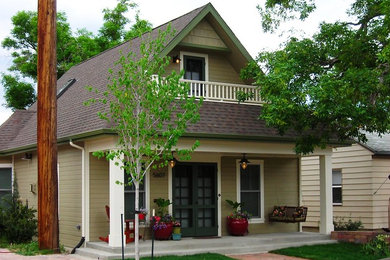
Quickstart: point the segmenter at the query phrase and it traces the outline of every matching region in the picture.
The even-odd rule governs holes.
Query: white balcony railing
[[[251,98],[245,101],[244,104],[257,104],[259,105],[263,103],[260,97],[259,92],[256,86],[236,84],[224,83],[212,82],[202,81],[188,80],[184,79],[181,81],[190,83],[190,95],[197,97],[202,97],[206,100],[210,101],[233,102],[238,102],[237,97],[237,93],[253,93]]]

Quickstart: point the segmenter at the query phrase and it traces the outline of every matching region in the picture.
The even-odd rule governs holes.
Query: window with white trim
[[[340,169],[333,169],[332,172],[332,186],[333,200],[333,204],[336,205],[341,205],[342,203],[342,173]]]
[[[135,186],[133,185],[125,185],[124,188],[125,213],[125,219],[134,219],[135,217]],[[147,176],[145,175],[142,181],[139,186],[139,208],[146,208],[146,184],[145,186]],[[124,180],[125,180],[125,184],[129,183],[129,180],[131,180],[131,176],[130,176],[125,173]]]
[[[246,169],[244,170],[241,168],[239,162],[237,162],[238,166],[237,186],[238,190],[238,201],[242,203],[242,210],[248,212],[252,217],[252,222],[260,221],[264,221],[264,180],[263,165],[262,161],[251,160]]]
[[[4,167],[0,165],[0,205],[2,200],[5,196],[13,194],[12,193],[12,167]]]

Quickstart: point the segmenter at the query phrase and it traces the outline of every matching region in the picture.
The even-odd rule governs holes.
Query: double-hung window
[[[9,165],[1,165],[0,163],[0,205],[2,202],[2,200],[5,196],[13,194],[12,193],[12,167]]]
[[[131,176],[130,176],[125,173],[124,179],[126,184],[124,188],[125,214],[125,219],[134,219],[135,215],[135,186],[133,185],[127,185],[128,181],[131,180]],[[139,208],[146,208],[146,188],[145,190],[146,184],[145,186],[147,176],[145,175],[142,181],[139,186]]]
[[[259,161],[251,160],[246,169],[244,170],[241,168],[239,162],[237,162],[238,174],[237,178],[237,182],[238,194],[237,193],[238,200],[242,205],[242,211],[247,211],[252,217],[252,222],[260,222],[264,221],[264,183],[263,162]]]
[[[332,185],[333,201],[333,205],[342,205],[342,173],[340,169],[333,169],[332,172]]]

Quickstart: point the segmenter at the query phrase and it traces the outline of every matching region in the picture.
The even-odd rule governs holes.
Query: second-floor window
[[[340,169],[333,169],[332,172],[332,186],[333,200],[333,204],[336,205],[341,205],[342,203],[342,174]]]
[[[205,81],[205,59],[202,57],[184,56],[184,72],[185,70],[184,78],[187,79],[201,81]]]

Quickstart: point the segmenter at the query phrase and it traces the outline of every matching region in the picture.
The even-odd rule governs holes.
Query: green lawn
[[[383,256],[367,255],[363,252],[362,245],[358,244],[348,243],[337,243],[333,244],[329,244],[308,246],[287,248],[271,251],[271,253],[279,254],[283,255],[299,257],[308,259],[319,260],[372,260],[381,259],[385,257]]]
[[[201,254],[184,256],[168,256],[154,257],[154,259],[163,260],[174,260],[178,259],[195,260],[231,260],[232,258],[222,255],[218,254],[209,253],[205,254]],[[142,260],[147,260],[152,259],[149,257],[143,257]],[[132,259],[128,259],[126,260],[130,260]]]

